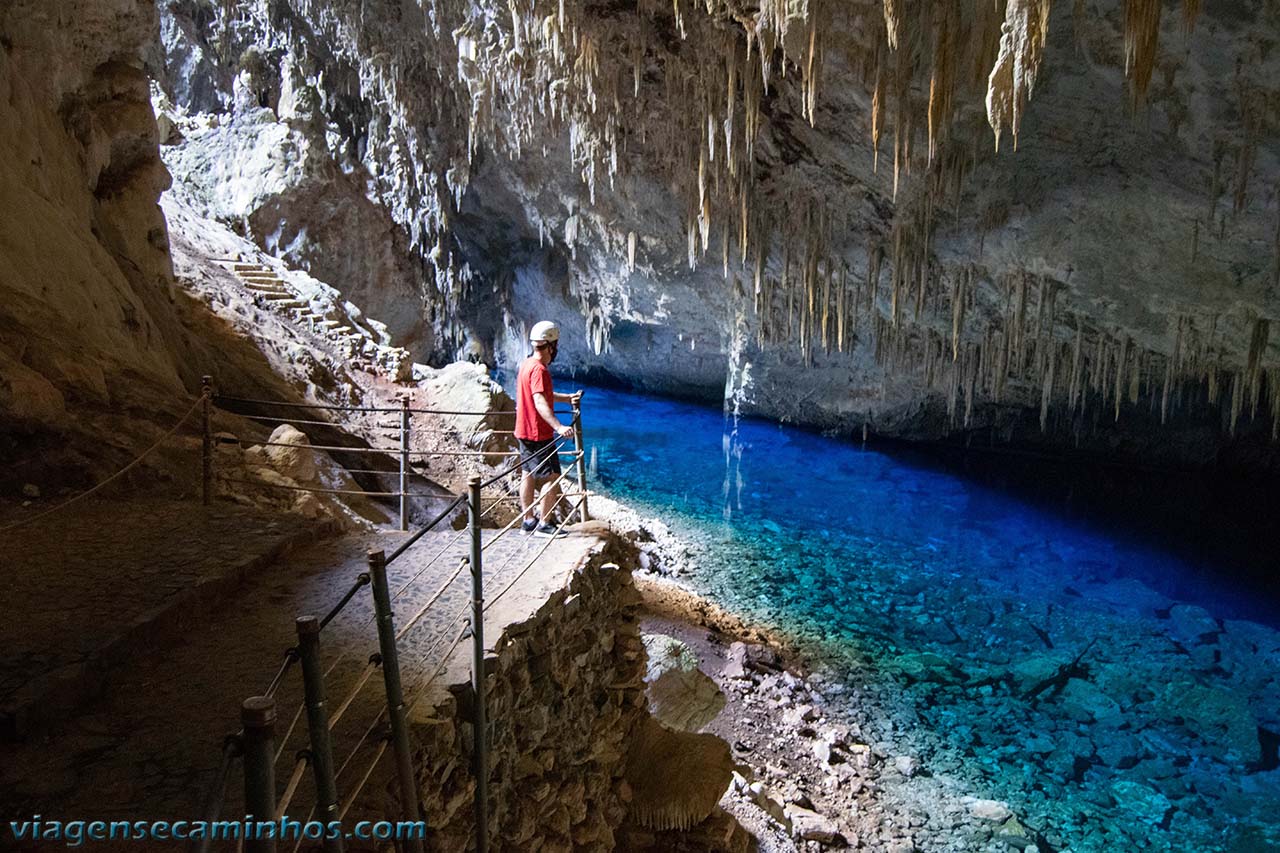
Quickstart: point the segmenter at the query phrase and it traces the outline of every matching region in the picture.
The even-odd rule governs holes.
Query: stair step
[[[341,325],[339,321],[328,319],[324,319],[320,321],[318,325],[326,329],[335,329]]]
[[[260,264],[233,263],[232,268],[236,273],[247,273],[251,274],[256,273],[269,273],[274,274],[270,267]]]
[[[291,300],[273,300],[272,303],[275,307],[287,309],[293,309],[300,308],[307,304],[301,300],[293,299]]]
[[[263,293],[264,297],[271,301],[284,300],[295,300],[296,296],[292,293],[288,291],[273,291],[269,292]]]
[[[258,283],[268,282],[283,283],[279,277],[272,274],[263,273],[265,274],[240,274],[241,279],[248,282],[260,282]]]
[[[246,284],[246,288],[252,291],[262,293],[288,293],[288,290],[278,285],[263,283],[251,282]]]
[[[339,326],[330,330],[340,336],[348,336],[347,333],[351,332],[351,328],[347,326]]]

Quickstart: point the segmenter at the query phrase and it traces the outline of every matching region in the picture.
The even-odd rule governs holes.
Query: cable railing
[[[210,403],[264,425],[316,426],[345,430],[345,425],[312,414],[301,418],[261,413],[261,409],[279,408],[303,413],[398,414],[400,418],[393,424],[379,424],[376,428],[398,432],[396,447],[366,442],[367,446],[330,444],[300,444],[278,441],[255,442],[256,446],[289,448],[300,452],[393,457],[387,469],[343,466],[350,477],[396,477],[398,487],[367,488],[356,481],[357,488],[287,484],[261,478],[223,477],[223,481],[235,485],[274,490],[377,499],[399,499],[399,529],[409,530],[410,499],[446,497],[437,493],[409,490],[414,465],[423,466],[430,460],[447,458],[474,459],[488,465],[495,465],[518,454],[514,448],[504,450],[458,449],[454,447],[414,448],[414,439],[424,435],[441,437],[456,434],[456,429],[426,428],[414,416],[465,416],[483,419],[515,416],[515,410],[469,411],[412,407],[407,396],[401,397],[400,407],[352,406],[275,401],[214,394],[210,377],[204,377],[203,501],[210,503],[213,487],[213,446]],[[490,436],[514,436],[515,429],[483,429]],[[557,414],[572,414],[578,436],[579,409],[576,403],[570,411],[557,410]],[[572,459],[580,450],[580,442],[575,439],[575,449],[561,454]],[[495,477],[499,480],[512,470],[513,466]]]
[[[224,740],[222,761],[202,804],[202,814],[218,819],[233,761],[243,758],[245,813],[257,820],[280,819],[303,798],[308,775],[313,796],[306,820],[341,821],[352,811],[388,753],[392,756],[401,820],[421,827],[417,779],[407,726],[408,715],[429,693],[459,646],[469,638],[472,642],[471,681],[477,851],[487,851],[488,777],[487,705],[483,680],[484,614],[518,582],[574,520],[589,520],[580,409],[575,401],[572,411],[572,451],[568,439],[555,438],[530,459],[515,459],[487,476],[471,475],[466,493],[430,495],[450,501],[389,553],[374,549],[367,554],[367,571],[360,572],[324,616],[302,615],[295,620],[297,643],[288,649],[264,693],[242,702],[240,730]],[[486,519],[510,497],[504,491],[485,505],[483,494],[529,463],[540,463],[556,455],[573,461],[544,487],[560,491],[542,522],[558,521],[547,541],[509,578],[506,571],[530,550],[515,547],[487,579],[483,570],[484,555],[516,528],[525,515],[518,512],[505,524],[481,531]],[[411,409],[406,399],[399,408],[351,407],[276,402],[234,397],[216,397],[207,393],[204,400],[243,406],[278,406],[299,412],[401,413],[400,448],[368,448],[265,442],[301,450],[394,454],[400,458],[399,470],[376,473],[402,477],[398,491],[359,490],[362,495],[401,498],[401,529],[408,528],[403,500],[414,495],[405,487],[409,458],[447,454],[448,450],[410,450],[411,414],[484,416],[504,413]],[[327,692],[340,665],[351,658],[358,645],[346,640],[326,667],[321,661],[321,638],[366,586],[370,588],[373,612],[361,622],[361,632],[375,625],[378,648],[341,693],[330,700]],[[333,759],[339,723],[355,713],[361,696],[380,679],[384,695],[379,708],[340,764]],[[465,503],[469,523],[412,565],[392,589],[387,572]],[[303,696],[281,738],[276,739],[277,699],[292,669],[301,669]],[[465,600],[442,624],[425,618],[458,583],[465,571],[472,581]],[[283,786],[277,798],[276,769],[305,716],[306,746],[294,752],[291,766],[281,769]],[[395,605],[429,581],[433,586],[402,620],[396,619]],[[251,853],[275,853],[276,838],[243,838],[243,849]],[[467,538],[469,552],[441,574],[430,572]],[[406,697],[401,655],[407,650],[413,655],[402,662],[418,672]],[[342,853],[345,839],[324,837],[321,842],[326,853]],[[421,853],[422,837],[404,839],[404,850]],[[205,416],[206,451],[212,446],[207,404]],[[205,457],[205,485],[212,481],[212,459]],[[193,843],[194,851],[207,850],[208,839]],[[280,421],[307,426],[307,419]],[[471,452],[487,459],[493,451]],[[319,421],[336,429],[342,424]],[[562,486],[577,481],[573,491]]]

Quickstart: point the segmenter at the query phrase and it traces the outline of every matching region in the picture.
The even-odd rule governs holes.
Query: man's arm
[[[561,424],[555,415],[552,404],[547,400],[547,395],[541,392],[535,392],[533,396],[535,407],[540,417],[558,434],[562,437],[569,438],[573,433],[572,427]],[[570,395],[553,394],[556,399]]]

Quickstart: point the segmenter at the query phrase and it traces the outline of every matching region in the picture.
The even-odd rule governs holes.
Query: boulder
[[[805,841],[813,841],[829,845],[836,844],[842,840],[838,826],[834,821],[812,810],[795,806],[791,806],[787,808],[786,814],[791,826],[791,831],[793,838]]]
[[[749,677],[750,672],[781,671],[782,662],[777,652],[769,647],[736,641],[730,645],[726,663],[722,670],[723,677],[741,679]]]
[[[1009,819],[1013,813],[1005,802],[987,799],[975,799],[968,803],[968,810],[973,817],[984,820],[1001,823]]]
[[[1192,605],[1180,604],[1169,609],[1170,626],[1169,631],[1173,638],[1184,644],[1196,644],[1213,641],[1222,630],[1217,620],[1204,608]]]
[[[1180,680],[1167,684],[1158,702],[1159,715],[1166,720],[1182,719],[1187,727],[1217,752],[1218,757],[1242,763],[1259,762],[1261,755],[1257,719],[1245,701],[1236,694],[1187,680]]]
[[[1086,723],[1112,719],[1121,715],[1121,708],[1119,704],[1090,682],[1079,679],[1070,679],[1059,696],[1059,700],[1067,714],[1078,722]]]
[[[894,758],[893,764],[898,773],[905,777],[910,778],[919,774],[922,768],[919,759],[913,756],[901,755]]]
[[[317,475],[316,452],[308,449],[310,442],[307,436],[290,424],[281,424],[272,433],[269,439],[270,444],[264,447],[264,452],[273,467],[281,474],[301,484],[308,484],[315,481]]]
[[[700,731],[716,717],[725,706],[726,697],[713,680],[699,669],[697,656],[682,642],[665,634],[643,635],[648,661],[646,694],[650,711],[656,718],[673,729],[692,732]]]
[[[492,452],[515,449],[514,437],[504,434],[514,428],[514,415],[515,404],[498,383],[491,380],[486,365],[468,362],[455,362],[435,371],[417,364],[413,369],[413,375],[423,377],[417,384],[428,392],[432,410],[484,414],[442,415],[446,427],[457,432],[469,447]]]

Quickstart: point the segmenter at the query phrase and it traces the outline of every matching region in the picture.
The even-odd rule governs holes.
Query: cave
[[[5,0],[0,6],[0,347],[0,847],[278,851],[799,851],[1280,851],[1280,524],[1280,7],[1275,0],[933,0],[508,0]]]

